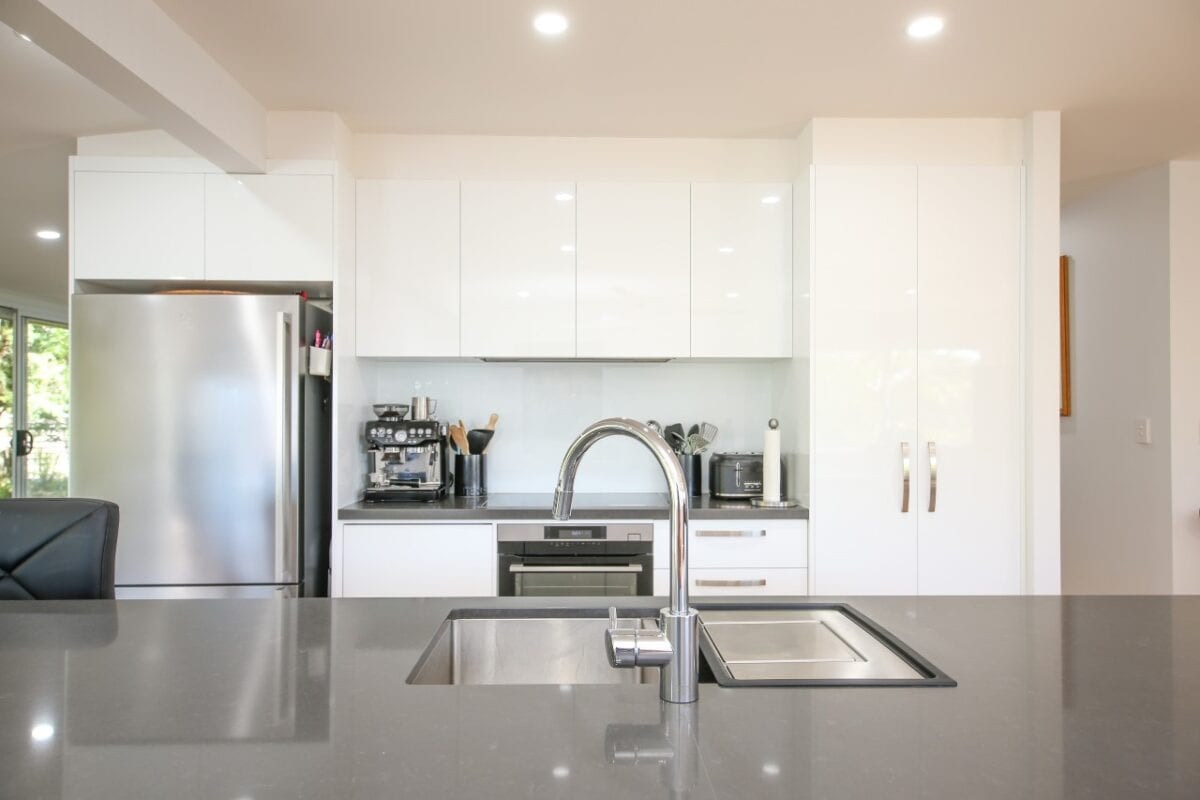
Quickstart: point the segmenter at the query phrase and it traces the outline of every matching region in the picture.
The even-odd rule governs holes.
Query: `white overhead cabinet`
[[[1021,591],[1019,323],[1020,227],[1019,172],[1015,166],[843,167],[814,167],[812,250],[812,516],[814,591],[821,594],[1014,593]]]
[[[402,357],[456,357],[460,355],[460,195],[457,181],[406,181],[381,179],[357,181],[356,216],[356,351],[359,356]],[[401,310],[404,324],[396,324]]]
[[[221,281],[331,281],[333,277],[333,179],[331,175],[297,175],[287,174],[253,175],[207,174],[204,178],[205,206],[204,229],[205,279]]]
[[[690,185],[686,183],[579,183],[578,280],[577,306],[578,356],[582,358],[669,358],[690,356]]]
[[[759,357],[790,357],[792,308],[792,188],[790,184],[760,183],[697,183],[692,185],[691,218],[691,355],[695,357],[746,358]]]
[[[576,208],[574,183],[515,182],[466,182],[462,184],[461,320],[462,356],[512,358],[569,358],[575,356],[576,321],[575,310]]]
[[[205,276],[204,176],[200,174],[172,173],[77,171],[74,175],[71,241],[74,278],[84,280],[202,280]]]

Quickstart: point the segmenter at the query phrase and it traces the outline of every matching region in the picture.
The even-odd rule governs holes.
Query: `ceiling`
[[[1064,110],[1064,181],[1080,180],[1200,152],[1200,3],[1195,0],[933,0],[910,0],[547,0],[339,0],[157,0],[161,6],[269,109],[338,111],[355,132],[682,137],[770,137],[795,135],[812,116],[1015,116],[1040,108]],[[567,14],[572,26],[559,40],[542,39],[530,28],[533,14],[550,7]],[[917,43],[903,34],[909,18],[933,10],[947,19],[944,35]]]
[[[67,158],[74,152],[76,136],[144,128],[142,118],[32,43],[19,39],[8,26],[0,24],[0,137],[0,290],[19,293],[64,304],[67,298]],[[35,238],[35,230],[52,227],[65,235],[51,243]]]

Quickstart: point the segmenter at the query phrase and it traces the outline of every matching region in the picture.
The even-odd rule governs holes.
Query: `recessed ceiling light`
[[[762,771],[765,775],[772,776],[776,776],[780,774],[781,770],[779,765],[773,762],[767,762],[762,765]]]
[[[738,292],[731,291],[725,294],[726,298],[731,299],[736,299],[740,296]]]
[[[21,39],[26,42],[32,43],[32,38],[27,34],[18,31],[14,31],[17,37]]]
[[[40,239],[47,240],[56,240],[60,238],[61,234],[59,231],[51,229],[42,229],[37,231],[35,235]]]
[[[553,767],[552,774],[555,778],[564,779],[570,776],[570,769],[566,766],[561,765]]]
[[[560,192],[554,195],[554,199],[559,202],[568,202],[574,199],[573,194],[566,192]]]
[[[565,244],[560,246],[561,252],[566,253],[573,253],[576,249],[574,245],[569,244]]]
[[[527,290],[519,290],[516,292],[516,296],[523,299],[530,297],[530,292]]]
[[[734,252],[734,248],[729,246],[723,246],[718,248],[718,252],[722,254],[731,254]]]
[[[906,29],[907,33],[911,38],[920,39],[930,38],[940,33],[944,27],[944,20],[940,17],[932,15],[927,15],[916,18],[909,23]]]
[[[770,205],[779,203],[781,201],[781,197],[777,195],[769,195],[765,196],[761,199],[761,203]]]
[[[533,23],[534,27],[539,33],[549,36],[556,36],[565,32],[569,28],[569,23],[567,19],[563,14],[556,12],[544,12],[537,15],[534,19]]]
[[[31,730],[31,738],[35,741],[41,742],[46,741],[53,737],[56,729],[52,725],[45,723],[40,723],[33,726]]]

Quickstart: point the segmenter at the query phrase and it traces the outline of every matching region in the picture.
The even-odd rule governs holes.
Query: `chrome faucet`
[[[683,469],[673,450],[662,436],[643,423],[626,418],[608,418],[589,425],[569,446],[561,465],[551,513],[556,520],[569,520],[572,508],[574,480],[582,457],[596,441],[615,435],[630,436],[649,448],[662,469],[668,483],[670,567],[669,606],[660,610],[659,632],[617,627],[615,611],[610,611],[610,626],[605,635],[609,664],[615,668],[660,667],[660,695],[663,701],[674,703],[692,703],[698,699],[698,613],[689,607],[688,586],[687,533],[689,494]]]

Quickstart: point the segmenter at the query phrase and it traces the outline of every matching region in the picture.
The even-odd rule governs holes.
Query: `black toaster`
[[[746,499],[763,497],[763,453],[737,452],[713,453],[709,460],[709,483],[710,495],[715,498],[728,499]],[[781,463],[781,480],[783,476]]]

